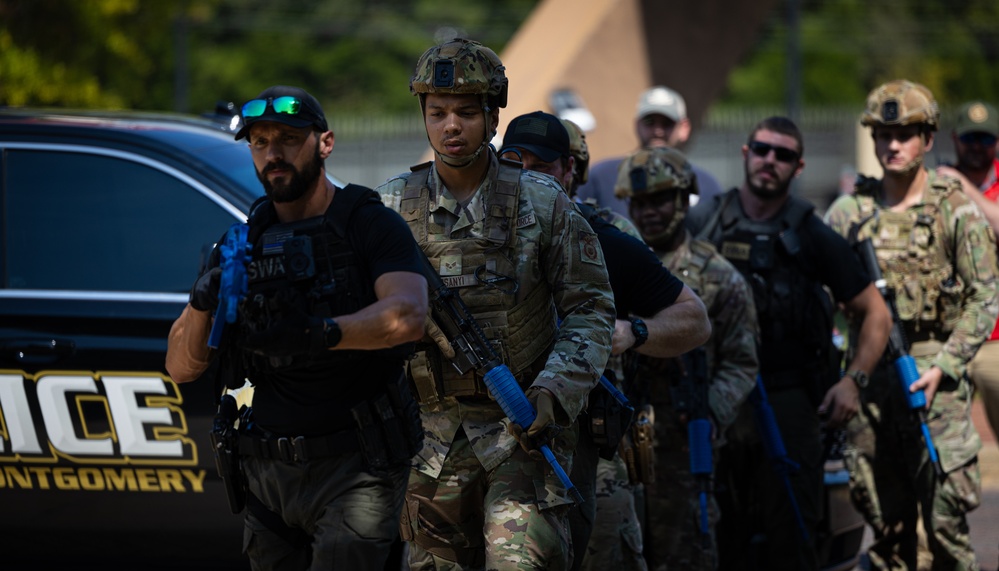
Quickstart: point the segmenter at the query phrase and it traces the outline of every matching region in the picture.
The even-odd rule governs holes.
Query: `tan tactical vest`
[[[922,211],[918,213],[913,211],[897,212],[876,208],[876,197],[880,189],[880,182],[870,178],[859,178],[855,194],[858,204],[860,217],[854,228],[857,242],[869,236],[875,248],[884,279],[894,293],[899,317],[905,323],[910,342],[922,341],[938,335],[945,335],[952,330],[960,316],[964,286],[953,267],[956,245],[954,233],[944,215],[942,205],[961,189],[957,180],[934,177],[928,186]]]
[[[538,287],[530,291],[520,291],[520,284],[529,283],[525,276],[516,275],[515,261],[517,254],[516,236],[521,174],[520,164],[501,160],[494,187],[485,206],[486,215],[481,238],[452,239],[445,236],[443,228],[433,223],[428,211],[430,191],[428,183],[432,162],[413,167],[404,187],[399,209],[419,244],[448,287],[456,291],[471,310],[486,336],[522,385],[529,384],[544,365],[557,333],[556,314],[550,287]],[[411,375],[417,387],[421,403],[435,405],[445,397],[483,396],[488,394],[479,373],[459,374],[434,347],[428,351],[419,351],[410,364]]]

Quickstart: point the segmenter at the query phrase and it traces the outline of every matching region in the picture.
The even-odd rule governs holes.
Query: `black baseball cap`
[[[278,85],[267,88],[255,98],[245,103],[239,111],[244,125],[236,134],[235,139],[239,140],[247,136],[251,125],[260,121],[274,121],[298,128],[313,126],[324,132],[329,130],[326,118],[318,101],[302,88]]]
[[[538,156],[542,161],[550,163],[560,158],[566,158],[570,156],[570,146],[569,135],[564,125],[556,116],[542,111],[535,111],[515,118],[510,122],[504,134],[503,145],[499,152],[500,156],[505,152],[512,149],[519,149],[526,150]]]

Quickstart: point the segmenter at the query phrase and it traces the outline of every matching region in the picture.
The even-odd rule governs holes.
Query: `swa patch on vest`
[[[602,252],[597,235],[595,233],[579,230],[579,237],[580,257],[582,262],[598,265],[603,265]]]

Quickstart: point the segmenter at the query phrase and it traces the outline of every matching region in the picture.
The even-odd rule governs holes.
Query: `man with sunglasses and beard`
[[[397,536],[410,460],[421,445],[423,435],[418,409],[403,375],[403,361],[422,334],[429,299],[414,239],[400,216],[383,205],[375,191],[354,185],[338,188],[326,176],[324,163],[334,147],[334,135],[317,100],[301,88],[275,85],[241,107],[244,125],[235,136],[248,141],[254,166],[267,194],[250,209],[245,250],[215,247],[206,270],[193,285],[189,302],[169,333],[166,368],[177,383],[196,381],[217,358],[217,385],[235,389],[248,380],[253,386],[252,408],[239,411],[238,450],[246,497],[244,549],[254,569],[381,569]],[[247,292],[238,302],[236,321],[225,325],[216,351],[209,345],[229,250],[246,257]]]
[[[812,205],[790,193],[790,183],[804,169],[802,133],[787,117],[770,117],[755,125],[742,151],[746,176],[742,185],[695,207],[688,218],[688,227],[700,238],[708,240],[743,274],[753,291],[761,335],[758,378],[767,392],[788,457],[797,467],[789,476],[794,501],[768,461],[753,418],[753,406],[747,401],[727,434],[728,443],[721,451],[718,469],[719,487],[724,488],[718,534],[721,569],[816,570],[819,564],[814,542],[822,512],[824,461],[821,422],[833,428],[843,425],[859,412],[858,385],[862,385],[884,351],[891,325],[891,316],[877,289],[844,238],[832,231],[814,214]],[[834,306],[825,289],[857,319],[859,340],[856,354],[849,360],[846,374],[840,374],[840,356],[832,344]],[[762,548],[759,543],[759,534],[766,538]]]

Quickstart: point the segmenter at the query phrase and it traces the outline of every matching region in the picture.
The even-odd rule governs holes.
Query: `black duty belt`
[[[239,451],[241,455],[292,462],[306,462],[313,459],[327,458],[361,450],[355,429],[351,428],[335,433],[323,436],[309,437],[300,436],[294,437],[274,437],[268,438],[251,434],[241,433],[239,439]]]

